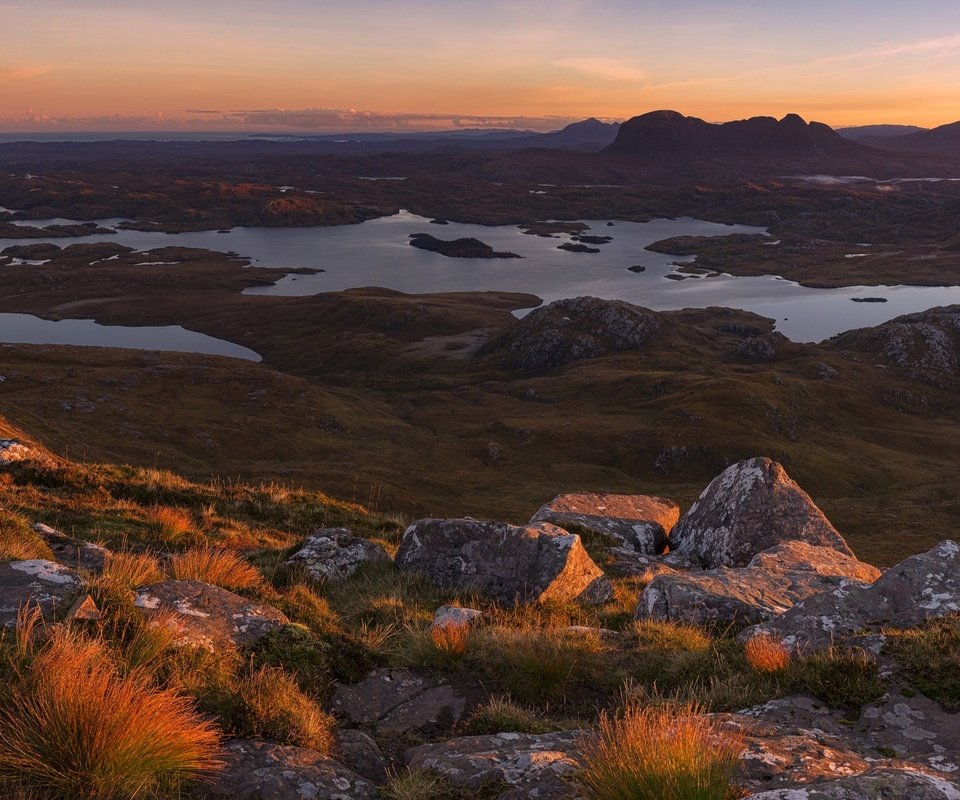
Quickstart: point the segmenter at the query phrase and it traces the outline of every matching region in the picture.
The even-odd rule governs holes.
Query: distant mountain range
[[[836,131],[843,137],[858,141],[868,142],[873,139],[880,138],[892,139],[928,130],[919,126],[890,124],[869,125],[840,128]]]

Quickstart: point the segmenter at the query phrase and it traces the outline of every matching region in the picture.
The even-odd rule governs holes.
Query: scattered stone
[[[455,606],[443,605],[438,608],[435,612],[432,625],[434,627],[454,626],[452,627],[470,626],[479,622],[483,615],[482,611],[475,609]]]
[[[711,570],[682,573],[673,572],[657,576],[648,584],[640,598],[636,612],[636,618],[699,624],[716,621],[755,624],[781,614],[803,599],[827,589],[872,583],[881,574],[877,568],[839,553],[833,549],[813,546],[797,541],[789,541],[758,554],[743,569],[722,567]]]
[[[386,550],[380,545],[365,539],[353,536],[347,529],[341,528],[319,529],[306,539],[300,549],[284,562],[284,568],[302,567],[314,581],[342,582],[351,576],[363,565],[370,562],[389,562],[390,558]]]
[[[571,493],[558,496],[538,510],[530,522],[550,522],[560,527],[575,526],[617,539],[623,546],[642,554],[653,555],[662,553],[666,547],[668,534],[679,518],[679,506],[673,501],[654,496],[599,493]]]
[[[672,530],[670,537],[671,550],[696,560],[705,568],[745,566],[755,555],[782,542],[795,540],[821,547],[831,548],[844,555],[853,557],[852,551],[809,496],[791,479],[780,464],[767,458],[755,458],[732,465],[712,481]]]
[[[168,580],[144,586],[137,591],[134,604],[147,618],[160,612],[177,612],[171,617],[163,616],[164,623],[173,627],[178,635],[177,645],[200,647],[214,652],[223,648],[238,647],[254,643],[270,632],[290,623],[287,617],[274,607],[247,599],[222,588],[194,580]]]
[[[0,563],[0,627],[15,627],[20,608],[29,605],[38,607],[44,618],[49,621],[57,608],[74,597],[83,584],[77,572],[59,563],[41,559],[32,559]]]
[[[579,537],[548,523],[518,527],[504,523],[482,522],[471,519],[425,519],[413,523],[405,533],[396,557],[398,568],[420,572],[432,582],[441,586],[480,592],[506,604],[517,602],[530,603],[551,600],[578,600],[589,603],[603,603],[612,595],[612,585],[586,552]]]
[[[215,800],[376,800],[378,794],[374,785],[334,760],[314,751],[298,747],[277,745],[273,742],[233,739],[224,746],[225,768],[216,774],[213,782],[199,789],[201,797]]]
[[[393,736],[406,733],[447,732],[463,718],[466,708],[466,700],[456,692],[452,686],[406,670],[376,669],[360,682],[352,685],[336,684],[332,700],[332,710],[351,724],[368,726],[381,736]]]
[[[868,586],[850,585],[820,592],[798,603],[781,616],[746,631],[741,635],[744,640],[761,633],[777,636],[787,645],[807,652],[829,647],[836,642],[846,641],[879,652],[884,639],[880,629],[885,627],[910,628],[929,620],[960,612],[960,544],[946,539],[931,550],[911,557],[885,571],[876,582]]]
[[[102,619],[103,615],[99,610],[92,596],[88,594],[84,594],[77,598],[65,616],[66,621],[78,620],[83,621],[98,621]]]

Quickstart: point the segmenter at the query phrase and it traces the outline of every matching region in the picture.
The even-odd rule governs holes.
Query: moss
[[[875,658],[863,650],[843,650],[836,648],[814,654],[795,662],[792,671],[795,676],[797,690],[810,692],[832,708],[848,711],[855,718],[863,706],[878,699],[884,695],[887,689],[879,677],[879,669]]]
[[[909,687],[936,701],[947,711],[953,713],[960,711],[960,614],[929,622],[916,628],[907,630],[888,630],[885,652],[895,658],[902,668],[902,675]]]

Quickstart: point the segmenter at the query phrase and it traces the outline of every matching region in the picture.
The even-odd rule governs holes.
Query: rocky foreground
[[[792,684],[776,685],[765,702],[711,716],[719,735],[734,734],[743,745],[733,781],[752,799],[960,798],[960,730],[955,713],[959,706],[943,689],[916,681],[917,665],[902,657],[902,637],[960,612],[960,545],[948,540],[885,571],[859,561],[829,520],[777,462],[757,457],[731,466],[713,480],[685,514],[669,499],[639,495],[567,494],[544,505],[526,526],[466,519],[422,519],[406,527],[393,558],[384,545],[344,528],[321,528],[289,549],[277,572],[346,593],[371,569],[414,578],[452,598],[436,609],[428,631],[435,657],[457,655],[457,643],[502,626],[505,608],[519,615],[560,606],[596,608],[609,604],[628,579],[641,588],[633,612],[639,631],[729,630],[749,650],[754,639],[773,644],[785,659],[824,664],[846,652],[854,666],[875,677],[867,687],[822,676],[841,696],[791,691]],[[511,729],[509,720],[477,727],[486,692],[479,677],[437,668],[439,662],[387,660],[354,669],[353,680],[337,679],[324,702],[337,721],[333,746],[321,750],[281,743],[282,735],[234,736],[224,743],[221,770],[194,791],[204,798],[272,799],[397,797],[396,774],[436,776],[454,797],[573,799],[587,796],[577,778],[592,731],[582,713],[568,722],[537,715]],[[266,599],[277,592],[228,589],[176,573],[156,574],[131,583],[134,614],[169,631],[173,647],[208,654],[254,653],[280,635],[308,630]],[[102,582],[121,556],[107,548],[36,522],[31,533],[47,557],[9,558],[0,563],[0,625],[14,629],[31,603],[52,626],[97,626],[104,619]],[[628,630],[572,624],[557,635],[596,648],[633,648]],[[3,440],[2,455],[7,468],[21,468],[37,454],[15,440]]]

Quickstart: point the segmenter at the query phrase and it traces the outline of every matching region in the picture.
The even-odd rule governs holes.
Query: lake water
[[[207,232],[172,234],[120,231],[117,235],[84,237],[83,241],[110,240],[142,250],[173,245],[234,251],[262,267],[308,267],[326,270],[318,275],[289,275],[273,286],[248,290],[249,294],[304,295],[362,287],[383,287],[411,293],[496,290],[526,292],[548,301],[585,294],[624,300],[658,310],[715,306],[742,308],[776,320],[777,329],[795,341],[818,341],[849,329],[875,325],[902,314],[960,302],[960,287],[850,287],[838,289],[811,289],[777,277],[692,277],[678,282],[667,277],[676,274],[675,263],[694,259],[648,252],[643,248],[657,240],[678,235],[716,235],[766,232],[760,227],[711,223],[688,218],[654,220],[647,223],[588,221],[590,235],[613,237],[597,254],[565,252],[556,248],[570,237],[548,238],[523,234],[517,226],[437,225],[422,217],[405,212],[356,225],[302,228],[234,228],[228,233]],[[409,246],[409,234],[426,232],[443,240],[474,236],[497,250],[518,253],[523,259],[453,259]],[[18,241],[0,239],[0,247],[39,240],[67,245],[74,239],[59,239]],[[884,297],[886,303],[854,303],[851,298]],[[851,247],[851,254],[869,253],[868,242]],[[69,220],[41,220],[28,224],[45,225]],[[101,225],[114,226],[121,220],[100,220]],[[630,272],[629,266],[645,266],[645,272]]]

